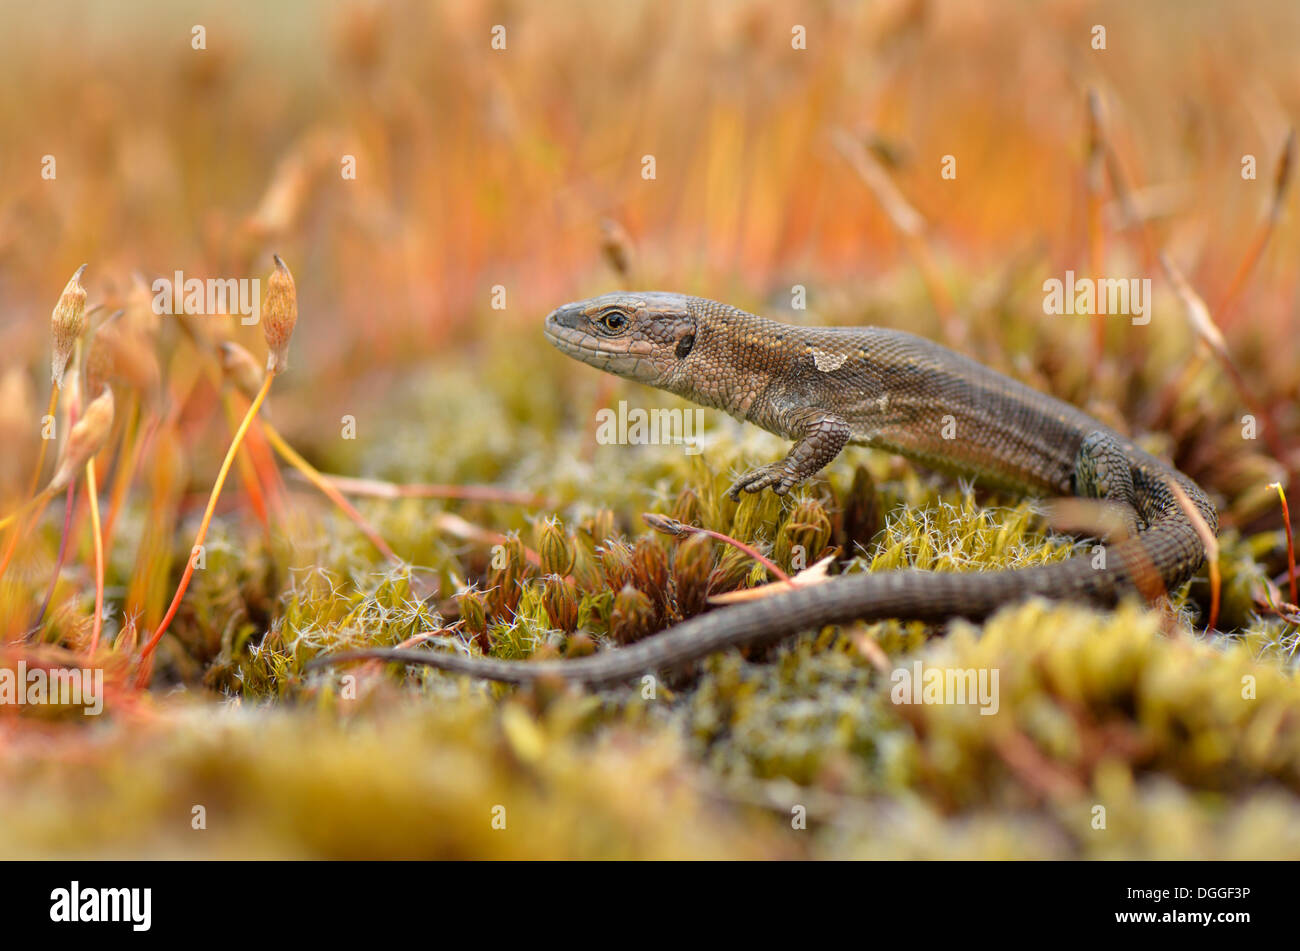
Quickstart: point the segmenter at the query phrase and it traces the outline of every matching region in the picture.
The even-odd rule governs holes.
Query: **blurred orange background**
[[[636,285],[700,293],[758,310],[806,284],[814,314],[832,300],[864,300],[910,267],[896,228],[834,144],[837,131],[866,144],[929,226],[928,239],[959,308],[979,276],[1000,274],[1027,256],[1048,275],[1086,268],[1087,90],[1099,94],[1112,144],[1157,247],[1168,249],[1209,302],[1224,294],[1268,205],[1277,158],[1300,103],[1300,73],[1294,67],[1300,8],[1289,2],[1251,4],[1249,16],[1224,3],[945,2],[811,3],[394,2],[177,4],[139,1],[119,10],[92,3],[54,2],[0,13],[0,121],[6,133],[0,168],[0,342],[11,370],[5,401],[36,408],[44,395],[49,310],[71,271],[86,261],[90,302],[117,306],[132,276],[266,277],[274,251],[292,264],[304,313],[284,391],[344,402],[357,391],[382,399],[382,380],[421,368],[429,358],[474,359],[466,344],[486,334],[511,336],[522,360],[543,344],[539,320],[556,305],[620,285],[602,256],[602,220],[612,220],[626,237]],[[1263,391],[1294,393],[1297,231],[1279,227],[1236,307],[1216,316],[1240,353],[1268,353]],[[1160,276],[1108,195],[1109,257],[1114,272]],[[226,320],[218,331],[260,348],[258,334]],[[1257,180],[1241,178],[1244,154],[1258,159]],[[504,311],[489,308],[494,285],[507,289]],[[957,159],[956,179],[939,177],[944,155]],[[495,25],[505,27],[506,49],[491,48]],[[57,178],[42,179],[44,156],[54,156]],[[655,180],[641,177],[645,155],[655,156]],[[791,48],[796,26],[805,29],[807,49]],[[1093,49],[1095,26],[1106,28],[1106,49]],[[1293,219],[1298,198],[1290,191],[1282,220]],[[355,180],[342,175],[346,155],[355,157]]]

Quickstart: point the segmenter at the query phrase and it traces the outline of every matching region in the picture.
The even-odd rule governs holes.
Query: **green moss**
[[[795,570],[838,548],[843,570],[966,571],[1022,567],[1066,558],[1082,544],[1046,531],[1037,503],[981,493],[870,452],[854,450],[790,498],[724,495],[735,474],[784,451],[780,441],[711,413],[702,455],[669,446],[594,446],[588,430],[598,401],[634,397],[639,405],[681,405],[668,396],[574,372],[570,360],[540,349],[526,377],[505,345],[488,345],[476,366],[446,366],[406,382],[366,439],[330,441],[316,450],[324,467],[400,481],[499,484],[526,488],[551,501],[539,506],[423,499],[359,502],[362,511],[409,565],[390,566],[350,521],[298,486],[268,536],[251,518],[221,517],[159,663],[177,691],[132,714],[116,709],[97,730],[62,720],[53,729],[87,749],[75,762],[48,754],[4,786],[0,853],[367,856],[1300,857],[1300,709],[1295,626],[1259,612],[1260,581],[1279,571],[1280,533],[1222,533],[1222,637],[1200,634],[1210,595],[1203,575],[1160,609],[1129,604],[1112,613],[1036,602],[1008,608],[982,626],[888,622],[812,632],[765,653],[715,655],[646,696],[638,683],[598,694],[477,684],[433,671],[374,664],[303,674],[304,663],[325,652],[405,642],[438,631],[425,647],[515,658],[613,646],[700,611],[708,595],[769,580],[747,556],[717,543],[672,540],[649,531],[640,515],[658,511],[735,536]],[[1036,336],[1010,318],[998,332],[1024,355],[990,353],[1103,413],[1126,419],[1134,383],[1107,371],[1090,381],[1033,349]],[[999,672],[999,712],[985,717],[972,705],[896,705],[891,675],[919,661],[926,666]],[[1210,443],[1235,426],[1217,381],[1190,387],[1178,412],[1200,421]],[[452,530],[448,516],[508,540],[499,547]],[[1156,320],[1151,351],[1166,362],[1175,351]],[[123,532],[142,532],[143,514],[127,510]],[[191,829],[193,806],[206,806],[207,831]],[[506,806],[507,831],[491,828],[493,806]],[[113,564],[119,582],[134,566]],[[804,810],[808,829],[790,827]]]

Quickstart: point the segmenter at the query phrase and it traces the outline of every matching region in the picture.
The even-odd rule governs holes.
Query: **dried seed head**
[[[686,524],[675,518],[655,513],[643,513],[642,519],[653,529],[667,535],[674,536],[681,536],[690,533]]]
[[[693,489],[688,487],[681,492],[675,501],[670,515],[674,520],[687,525],[700,525],[700,504],[698,495]]]
[[[114,400],[111,388],[105,386],[100,395],[88,405],[85,412],[73,427],[63,447],[55,473],[46,491],[55,493],[68,485],[80,470],[105,444],[112,427],[114,412]]]
[[[573,583],[558,575],[550,575],[543,581],[542,603],[552,626],[568,633],[573,632],[577,626],[579,603],[577,590]]]
[[[496,617],[513,613],[518,605],[521,593],[520,580],[524,575],[528,567],[522,541],[512,533],[502,544],[503,552],[493,554],[494,564],[501,564],[501,567],[494,567],[489,571],[488,580],[490,587],[486,608],[488,615]],[[503,555],[503,559],[497,560]]]
[[[804,499],[796,505],[779,532],[774,553],[777,561],[797,571],[807,566],[817,559],[830,540],[832,526],[830,517],[821,503],[812,499]],[[801,553],[798,565],[790,560],[797,547]]]
[[[129,287],[125,294],[123,323],[131,332],[152,338],[158,331],[160,325],[158,315],[154,313],[153,304],[155,294],[146,278],[137,271],[132,273]]]
[[[85,331],[87,323],[85,313],[86,293],[79,280],[87,266],[83,264],[73,275],[65,287],[52,313],[53,354],[52,359],[52,380],[56,386],[62,388],[67,364],[71,357],[77,341]]]
[[[464,620],[466,629],[473,635],[481,635],[486,632],[487,626],[484,599],[482,593],[475,588],[470,588],[458,595],[458,602],[462,619]]]
[[[87,393],[99,393],[109,381],[121,381],[149,400],[157,398],[160,379],[160,369],[150,336],[133,329],[124,317],[126,312],[119,310],[94,328],[86,348],[84,369]]]
[[[604,579],[595,542],[586,531],[580,530],[572,539],[575,551],[575,560],[571,572],[580,591],[592,592],[604,587]]]
[[[566,647],[565,656],[571,659],[596,654],[596,642],[591,636],[585,633],[580,632],[568,637]]]
[[[722,555],[717,565],[710,575],[707,589],[711,592],[724,592],[733,590],[745,583],[755,567],[753,560],[746,554],[734,548],[728,548]]]
[[[245,226],[249,239],[260,242],[268,237],[282,236],[291,230],[301,215],[311,191],[316,170],[311,140],[300,143],[279,161],[272,178],[257,207]]]
[[[602,547],[600,554],[601,565],[608,588],[618,591],[631,582],[633,573],[632,550],[627,544],[621,541],[611,541]]]
[[[704,609],[709,591],[709,582],[714,563],[712,540],[704,534],[696,534],[687,538],[678,545],[673,555],[673,578],[679,609],[684,616],[690,616]]]
[[[667,552],[649,536],[643,536],[637,540],[633,553],[633,560],[637,587],[657,597],[666,593],[669,572]]]
[[[295,283],[289,270],[280,257],[275,255],[276,268],[270,276],[263,311],[262,323],[264,335],[269,349],[267,371],[274,374],[287,369],[287,355],[289,343],[296,324],[298,313]]]
[[[767,534],[770,525],[777,520],[782,506],[779,497],[772,493],[764,493],[760,495],[744,494],[736,506],[730,529],[725,532],[738,540],[749,541]]]
[[[611,268],[625,283],[631,278],[632,242],[627,232],[619,222],[609,218],[603,218],[600,223],[602,235],[602,251]]]
[[[255,358],[244,348],[238,344],[230,341],[221,342],[221,364],[224,378],[233,385],[250,400],[254,399],[263,381],[264,371]]]
[[[539,539],[538,551],[540,559],[540,566],[543,573],[564,576],[572,571],[576,555],[575,545],[557,518],[551,518],[542,523],[538,531]]]
[[[653,632],[656,616],[654,606],[649,596],[630,585],[626,585],[620,590],[615,599],[611,616],[610,631],[612,637],[619,645],[627,644],[641,639]]]
[[[98,326],[91,336],[85,349],[84,366],[86,389],[88,393],[100,393],[116,373],[116,353],[120,342],[116,337],[115,319],[123,312],[119,311]]]
[[[615,515],[612,510],[604,509],[582,523],[582,531],[589,535],[596,544],[602,544],[614,535],[615,523]]]

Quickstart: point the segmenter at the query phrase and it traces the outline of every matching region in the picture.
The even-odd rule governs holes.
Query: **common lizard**
[[[829,464],[848,443],[882,448],[939,469],[974,475],[977,481],[1029,495],[1075,496],[1115,503],[1131,528],[1131,534],[1109,547],[1104,568],[1086,556],[1018,570],[960,573],[911,570],[853,574],[694,617],[630,646],[572,660],[514,661],[408,649],[369,649],[321,657],[321,664],[366,658],[426,665],[490,680],[523,683],[555,677],[596,686],[616,684],[651,671],[672,669],[722,649],[772,644],[791,635],[850,620],[983,618],[1005,604],[1034,596],[1114,605],[1126,592],[1172,591],[1191,577],[1206,557],[1201,535],[1171,486],[1176,484],[1212,533],[1217,531],[1217,510],[1195,482],[1081,411],[922,337],[891,329],[798,326],[777,322],[710,300],[670,293],[613,293],[560,307],[546,318],[545,335],[561,351],[592,366],[728,413],[795,442],[785,458],[746,473],[730,487],[731,498],[769,488],[782,495]]]

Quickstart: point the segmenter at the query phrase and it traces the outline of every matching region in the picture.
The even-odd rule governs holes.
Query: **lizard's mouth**
[[[549,342],[563,353],[604,371],[642,382],[653,383],[661,373],[649,358],[652,350],[648,342],[633,339],[619,340],[604,339],[578,328],[560,325],[553,314],[546,319],[544,332]]]

